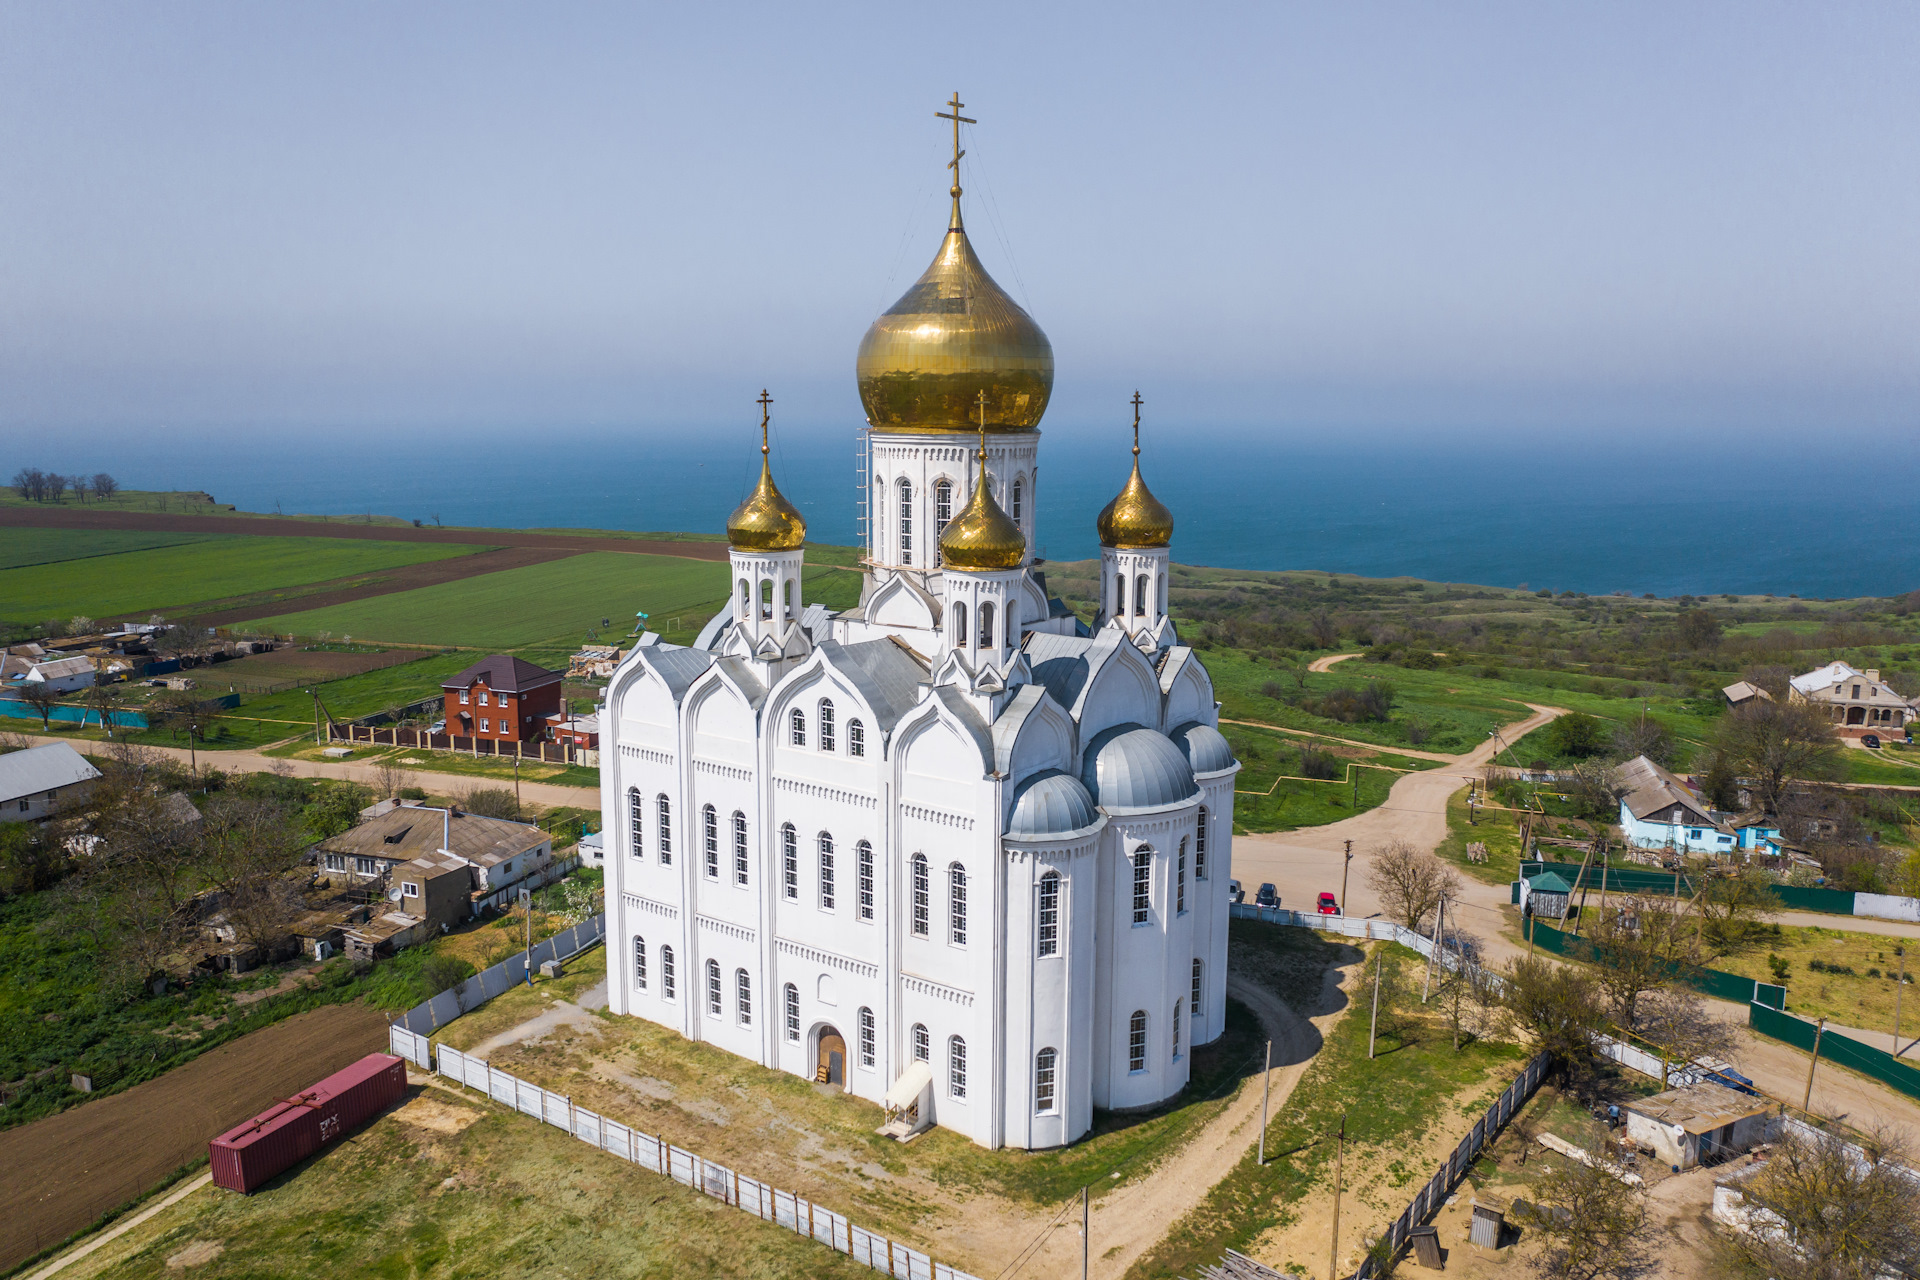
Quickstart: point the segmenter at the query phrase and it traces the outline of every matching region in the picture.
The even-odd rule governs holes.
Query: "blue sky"
[[[970,226],[985,261],[1051,334],[1061,369],[1049,428],[1116,421],[1135,385],[1182,427],[1423,432],[1443,440],[1504,428],[1584,438],[1620,431],[1890,430],[1914,426],[1920,303],[1920,7],[1892,4],[653,6],[619,4],[181,4],[0,3],[0,433],[293,425],[437,432],[480,427],[664,430],[741,421],[763,383],[798,430],[857,425],[852,356],[865,325],[926,265],[941,231],[946,137],[933,113],[956,87],[979,122],[967,139]]]

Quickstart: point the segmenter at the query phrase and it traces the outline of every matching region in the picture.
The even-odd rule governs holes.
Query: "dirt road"
[[[1357,652],[1323,656],[1310,662],[1308,669],[1310,673],[1324,673],[1330,671],[1333,666],[1346,660],[1362,656]]]

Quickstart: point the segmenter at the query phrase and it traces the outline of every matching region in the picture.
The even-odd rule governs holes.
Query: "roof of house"
[[[1544,872],[1527,879],[1530,892],[1568,895],[1572,894],[1572,886],[1555,872]]]
[[[1831,686],[1841,680],[1863,674],[1842,661],[1834,661],[1825,666],[1791,679],[1791,686],[1803,694]]]
[[[358,825],[315,846],[323,852],[375,858],[404,864],[438,852],[442,848],[443,828],[451,852],[484,869],[545,844],[551,837],[534,825],[480,816],[456,810],[449,818],[436,809],[405,806],[369,818]]]
[[[1656,815],[1677,805],[1689,810],[1698,819],[1698,825],[1717,825],[1701,801],[1680,778],[1642,755],[1619,766],[1617,773],[1628,790],[1622,801],[1635,818],[1651,821]]]
[[[1662,1123],[1681,1127],[1685,1132],[1696,1135],[1710,1132],[1747,1117],[1767,1113],[1772,1105],[1767,1100],[1738,1092],[1715,1083],[1703,1083],[1673,1089],[1629,1103],[1625,1109]]]
[[[1743,680],[1722,688],[1723,695],[1731,702],[1737,703],[1756,698],[1772,701],[1772,695],[1765,689]]]
[[[515,693],[528,691],[563,680],[563,673],[547,669],[519,658],[505,655],[492,655],[472,665],[443,682],[442,688],[466,688],[477,683],[485,683],[491,690]]]
[[[0,755],[0,802],[10,801],[101,777],[101,773],[68,743],[58,742]]]
[[[31,670],[45,679],[57,679],[84,673],[91,674],[95,669],[93,661],[86,657],[70,657],[35,664]]]
[[[430,881],[446,874],[455,872],[466,873],[471,880],[471,865],[462,857],[443,854],[437,851],[416,858],[397,868],[394,874],[396,880],[414,879],[418,882]]]

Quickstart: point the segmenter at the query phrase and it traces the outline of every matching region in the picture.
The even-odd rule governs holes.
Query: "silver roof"
[[[1084,752],[1081,777],[1101,808],[1112,814],[1164,808],[1190,799],[1199,793],[1193,772],[1180,748],[1164,735],[1136,723],[1111,728],[1098,735]]]
[[[1231,768],[1236,761],[1230,744],[1217,729],[1199,722],[1190,722],[1172,731],[1170,737],[1184,752],[1194,774],[1212,773]]]
[[[0,801],[12,801],[76,783],[101,778],[101,773],[68,743],[58,742],[0,755]]]
[[[889,638],[842,645],[828,640],[820,646],[831,664],[855,684],[874,710],[882,732],[891,733],[894,727],[920,700],[922,686],[928,680],[928,671],[909,651]]]
[[[1010,837],[1050,837],[1082,830],[1096,824],[1097,816],[1092,798],[1080,780],[1062,770],[1046,770],[1022,782],[1016,790],[1006,834]]]

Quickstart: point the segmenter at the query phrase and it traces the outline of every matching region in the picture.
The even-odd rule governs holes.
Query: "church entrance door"
[[[829,1026],[821,1030],[818,1041],[818,1061],[815,1082],[844,1086],[846,1049],[844,1040],[837,1030]]]

